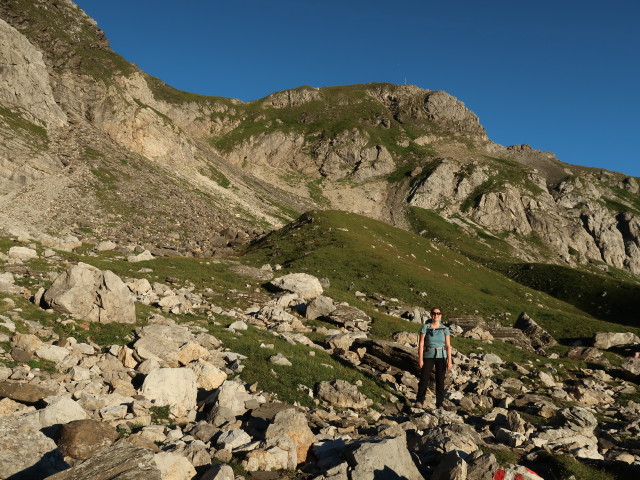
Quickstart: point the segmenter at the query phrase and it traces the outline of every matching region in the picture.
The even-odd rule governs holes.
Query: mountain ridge
[[[57,208],[40,212],[44,229],[54,232],[75,224],[103,238],[122,236],[109,217],[133,219],[141,228],[130,228],[126,240],[144,242],[152,249],[190,254],[226,253],[232,245],[253,239],[296,218],[303,211],[319,207],[349,210],[408,228],[407,208],[433,209],[451,221],[466,221],[468,234],[476,235],[485,230],[505,237],[528,259],[574,266],[592,262],[640,274],[640,202],[637,179],[613,172],[565,164],[552,154],[521,145],[505,147],[490,141],[477,116],[452,95],[408,85],[370,84],[318,88],[303,86],[249,102],[182,92],[146,74],[111,51],[106,38],[95,22],[69,0],[54,2],[9,0],[0,8],[0,16],[8,22],[2,32],[13,42],[0,57],[10,75],[0,98],[3,115],[2,137],[18,144],[4,147],[2,185],[11,196],[0,200],[7,212],[15,211],[5,225],[25,219],[23,213],[33,202],[29,189],[47,197],[47,183],[65,184],[73,176],[83,194],[61,203],[55,188],[47,202]],[[120,200],[133,196],[144,211]],[[84,203],[85,210],[81,216],[73,204]],[[155,191],[146,191],[145,185],[156,183]],[[23,52],[22,58],[11,60],[16,52]],[[174,189],[186,194],[164,194]]]

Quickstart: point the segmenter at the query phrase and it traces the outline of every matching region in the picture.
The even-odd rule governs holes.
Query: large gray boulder
[[[317,278],[311,275],[304,273],[291,273],[270,281],[270,285],[275,288],[293,293],[304,299],[311,299],[322,295],[323,291],[322,286]]]
[[[601,332],[595,334],[594,341],[594,347],[602,349],[608,349],[617,346],[622,346],[636,344],[640,343],[640,338],[635,334],[631,332]]]
[[[306,307],[305,314],[305,318],[312,320],[329,315],[336,307],[332,299],[326,296],[320,295],[309,302]]]
[[[294,408],[290,408],[277,413],[272,424],[266,429],[265,438],[268,440],[273,438],[282,436],[287,437],[295,442],[297,454],[297,460],[300,464],[306,460],[308,451],[311,445],[316,441],[316,437],[309,427],[305,414]]]
[[[135,323],[136,319],[135,312],[134,297],[123,281],[111,271],[102,271],[92,266],[80,262],[58,276],[43,297],[44,303],[57,312],[71,315],[75,317],[93,322],[108,323],[114,322],[127,323]]]
[[[374,480],[380,478],[402,478],[408,480],[423,480],[423,476],[419,472],[408,450],[405,436],[400,436],[393,438],[385,438],[364,442],[346,456],[351,469],[350,480]]]
[[[226,407],[233,415],[238,416],[243,415],[248,409],[245,403],[255,398],[246,391],[245,387],[241,382],[233,380],[225,380],[221,386],[212,394],[212,401],[219,407]]]

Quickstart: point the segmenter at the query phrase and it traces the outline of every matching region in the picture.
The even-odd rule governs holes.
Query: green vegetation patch
[[[227,177],[221,172],[213,167],[214,166],[209,165],[208,168],[203,168],[199,170],[201,174],[209,178],[215,182],[219,185],[224,188],[229,188],[231,185],[231,183]]]
[[[0,126],[3,122],[12,132],[17,133],[26,134],[37,147],[45,147],[49,141],[46,129],[41,125],[36,124],[27,119],[20,113],[9,109],[5,107],[0,106]]]

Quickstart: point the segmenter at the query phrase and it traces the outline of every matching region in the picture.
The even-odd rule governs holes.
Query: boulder
[[[212,467],[205,472],[200,478],[200,480],[235,480],[235,474],[231,466],[224,464],[219,464]]]
[[[154,461],[158,469],[161,473],[162,480],[190,480],[195,477],[196,471],[193,465],[183,456],[179,454],[171,452],[159,452],[154,457]]]
[[[8,254],[8,259],[20,262],[24,262],[32,259],[39,258],[36,250],[26,247],[14,246],[9,249]]]
[[[144,250],[143,252],[137,255],[131,255],[127,257],[127,261],[133,263],[145,261],[152,260],[155,258],[151,253],[149,250]]]
[[[154,401],[156,405],[161,406],[167,405],[180,407],[186,410],[194,410],[196,406],[197,389],[197,385],[195,373],[190,368],[159,368],[148,374],[145,379],[141,389],[141,394],[147,398]]]
[[[577,407],[563,408],[557,412],[556,419],[563,426],[581,434],[592,435],[598,424],[598,422],[594,414],[585,408]]]
[[[124,323],[135,323],[136,319],[135,312],[134,298],[130,291],[121,279],[110,271],[103,271],[83,263],[79,263],[58,276],[43,297],[44,303],[55,311],[68,314],[81,319],[103,323],[117,322]]]
[[[49,404],[46,408],[30,413],[25,416],[25,421],[32,420],[36,422],[42,428],[58,425],[65,424],[75,420],[83,420],[89,417],[86,411],[74,400],[66,395],[61,397],[49,397],[45,399]]]
[[[217,403],[219,407],[226,407],[233,415],[238,416],[242,415],[247,411],[246,402],[253,399],[251,395],[247,393],[243,384],[237,381],[230,380],[226,380],[213,395],[213,401]]]
[[[618,346],[622,346],[636,344],[640,343],[640,339],[636,334],[629,332],[603,332],[601,333],[596,333],[594,337],[594,347],[602,349],[607,349]]]
[[[334,303],[332,299],[328,297],[320,295],[312,300],[307,304],[305,312],[305,316],[307,319],[314,320],[320,317],[326,317],[336,308]]]
[[[259,448],[249,452],[242,463],[242,466],[248,471],[294,470],[298,462],[296,454],[296,446],[294,441],[287,437],[275,437],[268,440]]]
[[[36,356],[42,359],[56,363],[62,362],[71,352],[65,348],[54,345],[43,345],[42,347],[35,351]]]
[[[24,334],[16,333],[12,338],[12,343],[15,348],[21,349],[29,353],[35,353],[35,351],[45,346],[45,344],[38,336],[31,334]]]
[[[232,451],[237,448],[247,444],[251,442],[252,438],[245,431],[241,429],[236,429],[223,432],[217,439],[216,444],[218,448],[227,449]]]
[[[572,347],[566,354],[567,357],[585,361],[588,360],[593,360],[598,358],[602,356],[602,352],[598,348],[592,347]]]
[[[222,370],[214,365],[203,360],[199,359],[199,360],[188,365],[193,370],[196,375],[197,387],[207,390],[213,390],[221,386],[223,382],[227,379],[227,374]]]
[[[392,438],[380,438],[363,442],[347,455],[347,461],[351,470],[349,476],[350,480],[372,480],[378,478],[402,478],[408,480],[423,480],[408,450],[405,435]]]
[[[109,251],[113,250],[118,246],[114,242],[107,240],[106,241],[102,241],[98,243],[95,247],[95,250],[100,252],[105,251]]]
[[[344,328],[349,331],[362,332],[367,332],[370,330],[371,322],[371,318],[363,311],[355,307],[344,305],[337,305],[335,309],[327,316],[328,320],[338,326]]]
[[[155,360],[175,368],[179,365],[178,358],[178,352],[179,348],[177,344],[170,339],[163,336],[153,335],[145,335],[134,342],[133,349],[139,358],[143,360]]]
[[[103,449],[89,459],[71,468],[46,478],[46,480],[160,480],[165,480],[155,462],[153,452],[145,448],[138,447],[126,441],[122,441]]]
[[[432,480],[467,480],[467,469],[468,469],[466,461],[461,458],[458,452],[453,451],[448,453],[443,457],[430,478]]]
[[[59,434],[58,447],[61,453],[66,457],[70,457],[77,460],[85,460],[90,458],[100,450],[113,444],[118,437],[118,434],[113,426],[105,423],[90,419],[71,421],[61,426]]]
[[[472,453],[466,458],[467,466],[467,480],[479,480],[492,479],[495,471],[498,469],[498,464],[494,454],[484,454],[481,450],[477,450]]]
[[[296,446],[297,458],[299,463],[306,461],[308,451],[311,445],[316,441],[316,437],[309,427],[306,416],[301,412],[294,408],[282,410],[276,414],[272,424],[266,429],[265,438],[268,440],[275,437],[287,437],[294,441]]]
[[[277,278],[268,283],[276,289],[290,292],[295,294],[304,299],[311,299],[320,296],[323,292],[322,286],[317,278],[311,275],[304,273],[293,273]]]
[[[35,403],[39,402],[45,398],[54,395],[55,391],[45,387],[30,383],[21,383],[9,381],[2,381],[0,384],[0,397],[5,397],[19,402],[28,403]]]
[[[636,383],[640,383],[640,358],[630,358],[621,365],[622,370],[624,375],[627,379]]]

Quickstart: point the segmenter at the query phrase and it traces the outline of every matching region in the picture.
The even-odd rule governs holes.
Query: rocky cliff
[[[69,0],[47,1],[6,0],[0,7],[0,148],[3,226],[43,231],[73,230],[77,234],[144,241],[152,250],[211,254],[264,233],[310,208],[331,207],[360,213],[408,228],[405,213],[410,208],[430,209],[450,220],[467,224],[467,233],[505,236],[524,259],[572,264],[592,263],[640,274],[640,202],[637,180],[620,174],[564,164],[549,153],[537,151],[526,145],[504,147],[490,141],[477,116],[450,94],[407,86],[376,84],[323,88],[302,87],[246,103],[231,99],[201,96],[179,91],[151,77],[113,52],[98,25]]]

